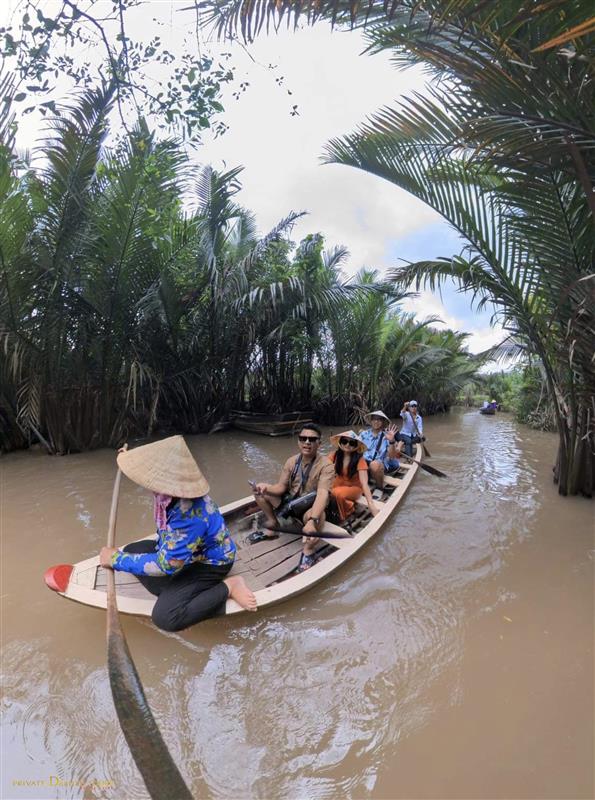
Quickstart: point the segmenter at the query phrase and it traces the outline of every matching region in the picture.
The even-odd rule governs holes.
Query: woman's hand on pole
[[[112,568],[112,558],[113,554],[117,552],[117,548],[106,547],[104,546],[101,550],[99,556],[101,566],[105,568]]]

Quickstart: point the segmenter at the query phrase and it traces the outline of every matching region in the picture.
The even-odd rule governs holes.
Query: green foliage
[[[60,91],[70,92],[90,89],[102,82],[113,84],[120,125],[127,129],[129,117],[140,113],[150,116],[159,127],[197,142],[203,130],[213,127],[216,135],[226,131],[226,126],[219,115],[223,110],[220,100],[222,86],[232,81],[234,76],[227,52],[218,63],[202,52],[194,24],[189,27],[180,53],[173,54],[164,43],[154,5],[144,0],[114,0],[110,3],[97,0],[82,3],[78,0],[63,0],[43,6],[36,0],[22,0],[8,25],[0,29],[0,54],[14,76],[13,101],[24,115],[37,109],[42,115],[54,116],[60,113]],[[142,35],[132,37],[129,29],[142,30]],[[191,14],[184,14],[183,21],[190,22]],[[138,22],[144,11],[143,25],[139,27]]]
[[[438,288],[444,280],[454,279],[479,307],[490,304],[509,336],[495,354],[530,356],[542,372],[561,441],[556,476],[562,493],[592,493],[595,458],[595,429],[592,405],[595,392],[595,278],[593,274],[595,150],[592,35],[575,42],[573,51],[535,51],[539,42],[559,34],[559,22],[546,13],[510,28],[510,2],[489,11],[485,5],[470,16],[451,4],[420,4],[416,17],[405,25],[408,4],[404,2],[389,24],[371,22],[367,34],[373,50],[390,49],[398,65],[424,63],[440,81],[428,95],[406,99],[396,108],[387,108],[353,134],[328,144],[327,159],[375,173],[411,192],[437,210],[467,240],[463,253],[446,258],[412,264],[395,271],[394,276],[401,286]],[[540,412],[539,425],[550,425],[549,413]],[[525,405],[533,402],[531,386],[527,383]],[[436,17],[439,5],[445,9],[444,16]],[[533,419],[525,408],[524,418]]]
[[[389,3],[384,0],[368,0],[362,5],[344,0],[259,0],[247,3],[242,0],[194,0],[195,7],[203,13],[204,24],[214,27],[221,37],[234,38],[239,32],[246,41],[251,41],[263,30],[277,29],[284,23],[289,27],[297,27],[300,22],[315,23],[320,20],[330,20],[333,25],[348,26],[375,25],[386,28],[392,35],[404,28],[416,27],[421,23],[429,33],[463,17],[471,28],[484,26],[499,16],[504,40],[524,27],[534,26],[534,47],[544,50],[576,41],[594,31],[592,4],[580,0],[564,0],[528,5],[518,0],[502,0],[496,5],[492,3],[479,3],[475,0],[399,0]],[[480,65],[489,69],[490,63]],[[428,31],[428,18],[432,22]],[[436,44],[437,55],[441,48]]]
[[[410,375],[420,393],[425,385],[420,373],[406,372],[414,364],[439,366],[434,385],[428,384],[428,400],[443,390],[449,355],[474,372],[456,334],[432,333],[423,325],[416,341],[413,320],[399,317],[392,307],[401,294],[369,273],[347,282],[339,272],[346,250],[325,251],[321,234],[308,236],[295,249],[287,237],[300,214],[290,213],[265,237],[258,236],[253,216],[237,202],[240,167],[220,174],[208,166],[198,171],[190,167],[183,149],[172,140],[158,140],[143,120],[114,148],[105,148],[109,114],[116,97],[113,85],[109,90],[83,93],[76,104],[51,120],[37,170],[16,158],[9,135],[0,149],[0,448],[8,450],[38,439],[50,453],[61,453],[120,443],[127,437],[150,435],[154,430],[188,432],[204,430],[242,404],[268,411],[313,407],[327,390],[315,391],[315,373],[324,371],[334,392],[340,391],[348,408],[356,391],[372,404],[382,396],[381,370],[394,370],[393,389],[402,375]],[[389,349],[397,340],[402,345],[398,353]]]
[[[473,383],[474,393],[466,397],[460,397],[458,400],[468,405],[482,406],[483,401],[497,400],[500,411],[513,412],[518,421],[527,424],[536,429],[550,431],[556,431],[556,420],[553,406],[548,396],[546,380],[542,370],[536,365],[513,368],[513,370],[476,376]]]
[[[361,7],[338,0],[327,2],[259,2],[247,4],[233,0],[207,1],[207,16],[224,36],[239,29],[246,39],[283,18],[330,19],[333,24],[363,24],[371,52],[388,51],[397,68],[421,63],[435,80],[429,92],[404,99],[396,108],[385,108],[354,133],[328,143],[326,160],[366,170],[407,190],[439,212],[466,240],[464,252],[433,261],[414,263],[396,271],[393,278],[403,287],[437,287],[445,280],[454,279],[479,307],[494,306],[496,318],[510,335],[495,353],[528,357],[542,370],[560,439],[555,476],[561,493],[592,495],[595,487],[595,360],[595,277],[593,273],[595,202],[595,108],[593,82],[595,59],[592,5],[584,1],[528,4],[517,0],[488,3],[459,0],[399,0],[391,4],[372,2]]]

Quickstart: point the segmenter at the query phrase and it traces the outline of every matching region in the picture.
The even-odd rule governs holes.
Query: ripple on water
[[[393,600],[387,608],[386,597],[367,598],[363,609],[344,608],[344,617],[305,622],[275,620],[261,624],[249,658],[240,643],[214,646],[201,670],[192,676],[169,673],[179,697],[168,710],[170,718],[183,721],[182,738],[195,746],[187,758],[202,765],[202,778],[214,796],[270,797],[297,796],[326,796],[332,786],[347,796],[356,796],[373,785],[373,768],[355,776],[347,765],[356,759],[374,763],[381,761],[381,753],[421,723],[429,712],[420,702],[420,696],[437,677],[433,665],[451,660],[457,650],[451,641],[459,623],[453,610],[422,593],[421,589],[414,593],[392,584]],[[221,763],[231,763],[238,767],[231,772],[221,770]],[[353,642],[365,642],[365,647],[354,649]],[[209,734],[216,729],[217,738]]]
[[[59,666],[43,649],[44,641],[30,642],[14,641],[5,648],[2,662],[3,670],[2,681],[10,700],[5,707],[3,716],[6,727],[19,732],[11,752],[17,759],[13,765],[15,777],[23,769],[25,775],[37,779],[54,776],[62,782],[56,795],[62,798],[81,798],[80,783],[111,782],[127,798],[147,798],[146,790],[133,762],[116,717],[106,670],[86,671],[85,665],[71,660],[62,661]],[[30,767],[18,766],[18,760],[23,754],[30,763]],[[100,790],[89,788],[89,794]]]
[[[213,621],[181,635],[159,633],[147,622],[127,621],[131,644],[153,712],[176,761],[196,797],[231,798],[366,798],[375,792],[378,773],[398,755],[400,745],[464,695],[460,677],[468,620],[515,599],[506,583],[495,580],[520,541],[536,532],[533,517],[540,503],[539,464],[509,419],[483,420],[476,413],[456,415],[444,423],[445,439],[437,446],[431,445],[435,464],[450,476],[440,481],[421,472],[398,514],[348,566],[308,593],[251,619],[237,618]],[[66,780],[86,778],[112,780],[117,788],[108,800],[147,797],[116,720],[106,670],[87,660],[86,642],[72,641],[72,659],[42,636],[25,643],[17,624],[3,659],[4,713],[10,756],[32,778],[37,764]],[[64,536],[72,547],[97,546],[93,532],[105,522],[113,478],[113,453],[56,460],[50,473],[42,461],[16,458],[8,514],[21,486],[40,485],[41,523],[49,536]],[[223,434],[190,440],[202,466],[206,443],[208,476],[221,503],[247,490],[247,477],[275,478],[291,447],[287,442]],[[144,493],[124,485],[120,518],[131,524],[148,523],[149,509]],[[39,510],[35,507],[22,530],[23,544],[38,558]],[[40,607],[43,633],[55,622],[51,617],[62,601],[55,598]],[[17,597],[27,619],[32,607],[27,592]],[[232,475],[229,466],[229,451],[239,453]],[[81,607],[68,608],[72,615],[97,613]],[[46,564],[33,565],[41,575]],[[78,796],[65,789],[61,797]]]

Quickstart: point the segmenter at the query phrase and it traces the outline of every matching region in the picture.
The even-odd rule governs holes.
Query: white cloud
[[[401,304],[403,311],[414,312],[420,320],[432,316],[439,316],[442,322],[434,325],[438,328],[443,327],[471,334],[467,340],[467,346],[470,352],[474,354],[479,353],[499,343],[505,338],[506,334],[499,324],[485,325],[485,315],[477,315],[478,324],[469,323],[469,319],[463,320],[449,313],[439,296],[429,291],[421,291],[418,297],[408,298]],[[493,363],[488,366],[488,371],[501,368]]]
[[[328,245],[344,244],[351,252],[348,271],[353,273],[362,266],[385,268],[394,262],[388,254],[391,241],[436,221],[439,215],[402,190],[376,177],[349,167],[320,164],[324,148],[329,139],[349,132],[384,105],[390,104],[402,94],[423,90],[425,82],[420,70],[394,71],[386,54],[372,57],[358,55],[365,45],[359,33],[330,33],[326,25],[259,39],[251,48],[254,58],[261,64],[278,64],[278,74],[283,76],[283,87],[279,88],[270,72],[248,61],[245,77],[252,84],[239,101],[226,100],[226,121],[231,128],[224,137],[208,143],[197,156],[212,163],[244,164],[242,202],[254,211],[262,230],[268,229],[289,210],[305,210],[310,213],[295,229],[295,239],[318,230],[325,234]],[[298,105],[299,116],[289,115],[294,102]]]

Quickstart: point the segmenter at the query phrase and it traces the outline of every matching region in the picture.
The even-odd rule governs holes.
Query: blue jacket
[[[194,499],[190,508],[182,511],[179,500],[167,514],[167,529],[158,531],[154,553],[136,554],[117,551],[112,558],[113,569],[140,575],[158,576],[173,575],[192,563],[203,563],[211,565],[226,565],[234,562],[236,549],[219,509],[209,496]]]

